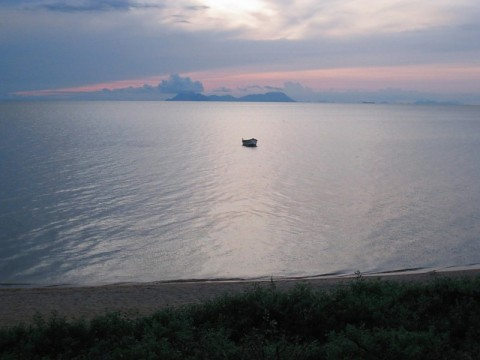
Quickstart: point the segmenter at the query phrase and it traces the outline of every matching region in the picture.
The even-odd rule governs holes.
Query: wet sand
[[[167,306],[179,306],[187,304],[197,303],[226,294],[235,294],[249,289],[255,284],[262,286],[270,286],[270,281],[199,281],[197,282],[167,282],[118,284],[99,286],[65,287],[13,288],[0,288],[0,327],[11,326],[21,323],[27,324],[31,322],[35,313],[47,317],[54,312],[69,319],[88,318],[114,311],[119,311],[134,315],[147,315]],[[424,282],[443,277],[475,277],[480,276],[480,269],[470,269],[466,270],[443,271],[412,273],[395,273],[363,276],[366,278],[393,281]],[[356,275],[344,277],[331,277],[275,280],[275,286],[281,290],[288,290],[300,282],[309,283],[313,288],[324,289],[330,289],[340,286],[344,286],[357,279]]]

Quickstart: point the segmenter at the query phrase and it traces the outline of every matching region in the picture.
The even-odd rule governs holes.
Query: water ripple
[[[424,108],[393,106],[364,107],[343,105],[297,104],[85,103],[49,103],[1,104],[0,135],[2,169],[9,169],[0,174],[0,246],[0,283],[97,283],[205,278],[245,278],[314,276],[318,274],[351,274],[358,269],[366,273],[416,268],[426,269],[480,263],[478,235],[480,231],[480,165],[476,157],[480,149],[480,110],[474,107]],[[258,148],[253,149],[242,147],[239,139],[251,136],[259,138]]]

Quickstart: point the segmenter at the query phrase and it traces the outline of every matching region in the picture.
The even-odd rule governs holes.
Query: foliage
[[[30,326],[21,325],[0,330],[0,359],[245,359],[341,359],[345,358],[368,359],[469,359],[480,357],[480,279],[435,280],[427,284],[412,284],[381,281],[370,281],[360,278],[351,285],[328,291],[316,291],[306,284],[301,284],[287,292],[278,291],[273,283],[270,287],[253,286],[249,291],[236,295],[225,295],[205,303],[176,309],[167,308],[147,317],[130,318],[120,313],[112,313],[87,321],[69,321],[55,314],[46,320],[38,316]]]

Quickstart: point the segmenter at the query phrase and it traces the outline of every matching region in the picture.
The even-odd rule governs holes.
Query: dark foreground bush
[[[34,325],[0,329],[0,359],[7,359],[399,359],[480,359],[480,280],[440,280],[422,285],[360,280],[348,287],[328,292],[316,292],[306,285],[300,285],[288,292],[277,291],[274,285],[267,287],[255,287],[241,295],[227,296],[199,305],[162,310],[151,316],[133,319],[118,313],[108,314],[90,321],[69,322],[55,315],[47,320],[36,318]]]

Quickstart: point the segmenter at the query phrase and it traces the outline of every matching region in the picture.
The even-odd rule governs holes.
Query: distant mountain
[[[238,101],[238,99],[234,97],[229,95],[225,96],[221,96],[213,95],[207,96],[199,93],[189,92],[184,92],[178,94],[172,98],[166,100],[169,101]]]
[[[255,94],[247,95],[243,97],[239,98],[239,100],[237,101],[252,102],[296,102],[291,98],[289,97],[285,94],[281,92],[267,92],[269,93],[261,94]]]
[[[450,101],[444,101],[426,100],[418,100],[413,103],[416,105],[461,105],[461,103],[460,102]]]
[[[179,93],[174,97],[166,100],[169,101],[212,101],[235,102],[296,102],[282,92],[270,92],[263,94],[252,94],[237,98],[230,95],[221,96],[213,95],[204,95],[199,93],[189,92]]]

